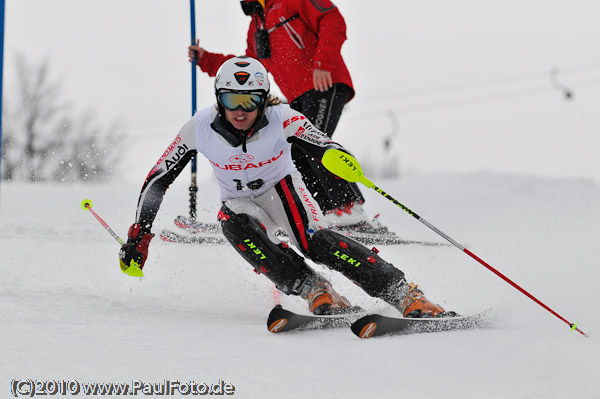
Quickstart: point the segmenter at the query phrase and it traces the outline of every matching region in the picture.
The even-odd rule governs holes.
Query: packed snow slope
[[[266,330],[266,317],[274,303],[270,284],[264,276],[257,276],[230,246],[172,244],[153,239],[143,280],[122,275],[117,262],[118,244],[89,213],[79,208],[82,200],[90,197],[96,210],[122,238],[133,219],[140,183],[122,181],[99,185],[69,185],[1,183],[0,277],[0,397],[8,397],[11,379],[77,380],[81,382],[161,382],[165,379],[213,383],[221,379],[236,386],[234,397],[245,398],[515,398],[600,398],[599,290],[600,185],[588,180],[548,179],[482,172],[462,175],[425,175],[375,183],[413,210],[492,265],[589,335],[585,338],[455,247],[382,246],[380,254],[418,283],[429,297],[447,308],[466,314],[493,307],[494,323],[487,329],[359,340],[347,329],[273,335]],[[383,222],[407,239],[441,241],[439,236],[372,190],[365,193],[370,214],[381,213]],[[153,229],[173,228],[172,218],[188,211],[187,179],[182,178],[170,188]],[[337,288],[355,304],[394,314],[383,303],[372,299],[337,274],[325,272]],[[217,186],[209,182],[199,187],[199,218],[214,221],[218,206]],[[294,297],[283,297],[283,305],[295,311],[306,311],[304,302]]]

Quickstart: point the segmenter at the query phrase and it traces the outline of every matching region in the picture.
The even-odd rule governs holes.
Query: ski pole
[[[92,208],[93,204],[91,200],[87,199],[85,199],[81,204],[82,209],[85,210],[89,210],[93,215],[100,223],[116,240],[119,244],[124,245],[125,243],[110,227]]]
[[[92,208],[93,204],[91,200],[86,199],[81,202],[81,208],[84,210],[89,210],[92,214],[120,245],[122,246],[127,243],[117,235],[110,227]],[[143,277],[143,273],[137,264],[135,264],[125,268],[122,265],[121,270],[126,274],[135,277]]]
[[[322,159],[323,165],[330,171],[336,175],[350,182],[359,182],[376,191],[428,227],[456,247],[497,275],[536,303],[561,320],[570,326],[571,331],[578,331],[581,335],[588,336],[577,327],[577,323],[571,323],[510,279],[483,260],[437,228],[378,187],[375,184],[365,177],[360,165],[354,157],[346,153],[336,149],[329,149],[325,153]]]

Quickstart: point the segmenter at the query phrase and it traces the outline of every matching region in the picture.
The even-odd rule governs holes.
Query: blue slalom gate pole
[[[2,149],[2,109],[3,79],[3,65],[4,43],[5,17],[5,0],[0,0],[0,173],[1,171]],[[1,172],[0,174],[0,181],[1,179]]]
[[[189,188],[190,198],[190,219],[196,219],[196,197],[198,189],[196,182],[197,157],[194,156],[191,163],[191,183]],[[196,75],[196,64],[197,60],[195,55],[193,61],[191,64],[192,107],[192,115],[193,117],[197,110]],[[196,42],[195,21],[195,0],[190,0],[190,14],[191,36],[191,43],[193,46]]]

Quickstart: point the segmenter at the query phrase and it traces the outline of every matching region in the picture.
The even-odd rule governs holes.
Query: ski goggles
[[[227,110],[232,111],[240,109],[246,112],[251,112],[257,109],[263,102],[263,98],[261,95],[253,93],[245,93],[226,92],[220,93],[217,97],[220,104],[224,106]]]

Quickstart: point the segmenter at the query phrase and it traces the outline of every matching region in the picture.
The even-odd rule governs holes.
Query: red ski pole
[[[375,184],[365,177],[357,160],[352,156],[344,152],[335,149],[331,149],[326,151],[322,159],[322,163],[329,171],[346,180],[352,182],[360,182],[366,186],[373,189],[428,227],[456,247],[471,257],[494,273],[539,305],[570,326],[571,331],[578,331],[581,335],[588,336],[577,327],[577,323],[572,323],[568,321],[510,279],[444,233],[375,185]]]
[[[119,237],[110,227],[92,208],[92,201],[88,199],[84,199],[81,204],[81,208],[84,210],[89,210],[92,214],[100,223],[112,236],[122,246],[127,243]],[[123,273],[133,277],[143,277],[143,273],[141,269],[138,264],[132,261],[132,265],[128,266],[121,264],[121,270]]]
[[[93,204],[91,200],[87,199],[86,199],[82,201],[81,206],[83,210],[89,210],[93,215],[108,232],[122,245],[126,244],[109,226],[92,208]]]

